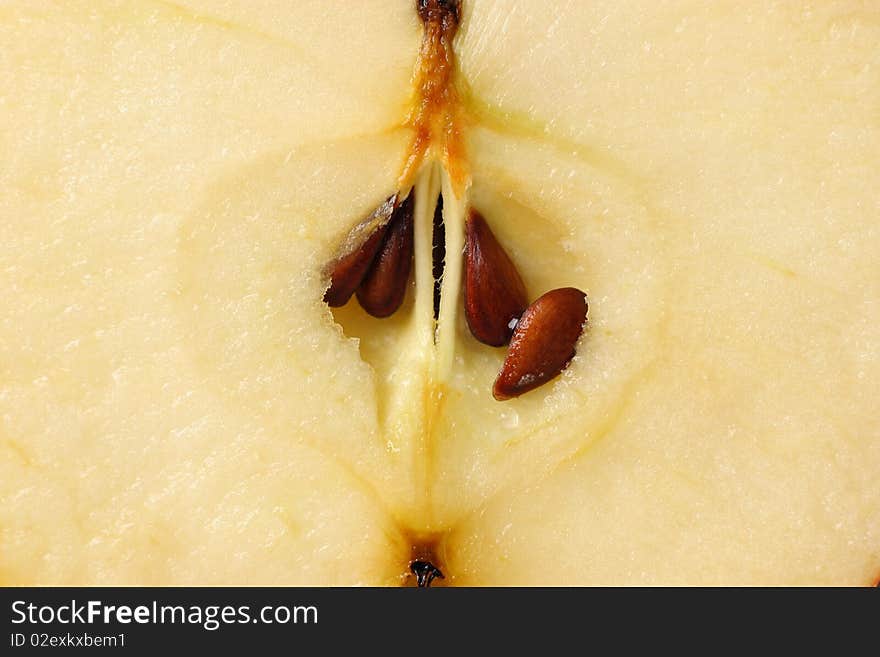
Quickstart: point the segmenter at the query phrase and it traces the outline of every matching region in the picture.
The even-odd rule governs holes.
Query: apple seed
[[[502,401],[519,396],[542,385],[555,377],[565,369],[575,354],[575,346],[582,332],[587,317],[588,305],[585,293],[575,288],[567,287],[553,290],[540,297],[527,308],[520,319],[513,334],[507,356],[492,389],[495,399]]]
[[[381,318],[390,316],[400,307],[405,296],[411,268],[414,250],[413,201],[415,195],[411,193],[395,210],[389,223],[382,246],[357,291],[357,298],[360,304],[370,315]]]
[[[480,213],[471,208],[465,227],[466,237],[464,263],[464,302],[466,319],[471,332],[476,339],[491,346],[503,346],[509,342],[517,321],[528,306],[528,300],[524,283],[516,267],[493,233]]]
[[[398,195],[394,194],[387,199],[357,227],[352,232],[350,240],[366,225],[372,230],[366,239],[331,264],[331,283],[324,296],[324,301],[331,307],[339,307],[345,305],[355,291],[359,287],[371,266],[380,247],[397,204]],[[381,225],[376,226],[377,221],[381,221]]]

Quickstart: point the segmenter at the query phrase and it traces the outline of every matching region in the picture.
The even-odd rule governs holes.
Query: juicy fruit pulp
[[[880,245],[875,208],[880,208],[878,10],[859,2],[799,3],[590,2],[562,4],[483,0],[463,4],[455,45],[460,79],[450,144],[466,147],[468,168],[412,167],[415,265],[400,311],[375,320],[353,303],[328,313],[323,270],[349,229],[395,190],[414,144],[433,150],[448,111],[420,123],[411,92],[423,28],[411,2],[350,3],[335,13],[323,2],[8,2],[0,12],[0,145],[0,267],[5,315],[0,323],[0,581],[7,583],[397,583],[420,545],[431,545],[448,583],[870,583],[880,571],[880,424],[875,412],[880,384]],[[433,322],[432,202],[442,190],[447,261],[463,251],[465,212],[457,188],[486,216],[534,296],[563,284],[584,289],[594,305],[589,344],[558,380],[501,405],[488,392],[505,356],[471,339],[452,267],[443,278],[437,333]]]

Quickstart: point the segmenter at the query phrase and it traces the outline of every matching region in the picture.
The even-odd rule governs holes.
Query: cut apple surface
[[[424,28],[414,0],[355,3],[187,0],[11,1],[0,5],[0,455],[0,584],[402,584],[415,558],[423,575],[438,566],[446,584],[872,584],[880,572],[880,6],[853,0],[821,3],[576,2],[463,0],[450,50],[447,103],[422,122],[414,108],[426,98]],[[569,366],[545,385],[502,403],[491,392],[507,351],[476,340],[464,314],[465,220],[477,209],[523,280],[530,303],[552,289],[574,287],[588,294],[589,318]],[[356,301],[328,308],[328,265],[352,249],[352,231],[395,193],[413,202],[413,257],[402,305],[387,318],[371,317]],[[432,228],[440,194],[446,254],[436,320]]]

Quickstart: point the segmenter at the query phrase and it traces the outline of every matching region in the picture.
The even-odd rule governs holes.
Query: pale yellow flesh
[[[0,583],[398,583],[415,534],[442,537],[441,556],[453,584],[866,584],[880,576],[880,8],[875,3],[595,2],[546,3],[468,0],[456,46],[468,92],[471,187],[457,202],[434,165],[424,168],[417,189],[417,281],[403,309],[388,321],[369,318],[354,304],[331,313],[322,302],[324,266],[349,229],[394,189],[410,136],[403,126],[421,29],[410,1],[361,3],[216,1],[38,2],[0,2],[0,420]],[[576,284],[591,296],[590,323],[575,361],[559,380],[517,400],[498,404],[489,391],[504,354],[470,338],[450,288],[434,348],[427,231],[433,199],[443,185],[453,232],[465,201],[477,205],[520,267],[532,298],[553,287]],[[461,260],[451,248],[448,266],[457,273]]]

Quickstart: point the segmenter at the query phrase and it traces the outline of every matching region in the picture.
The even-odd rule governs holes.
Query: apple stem
[[[411,572],[416,576],[418,588],[429,588],[435,579],[445,579],[442,571],[429,561],[421,560],[415,560],[410,565]]]

